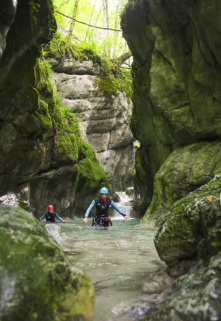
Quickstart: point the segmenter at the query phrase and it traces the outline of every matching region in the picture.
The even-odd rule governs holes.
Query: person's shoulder
[[[98,197],[94,199],[95,204],[96,203],[100,201],[100,197],[98,195]]]

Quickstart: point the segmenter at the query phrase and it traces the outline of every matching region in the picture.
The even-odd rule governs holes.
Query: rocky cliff
[[[160,214],[163,207],[175,200],[185,195],[211,179],[219,170],[220,154],[215,151],[221,135],[220,121],[221,117],[221,73],[220,36],[221,30],[220,19],[221,5],[219,1],[177,1],[146,0],[144,1],[129,1],[122,18],[122,26],[124,35],[133,54],[134,59],[133,68],[133,100],[134,106],[130,126],[135,137],[141,142],[141,146],[136,155],[136,177],[137,185],[143,200],[143,208],[144,212],[152,200],[153,192],[153,182],[155,174],[160,170],[155,183],[155,189],[161,190],[158,200],[152,204],[156,215]],[[170,166],[166,168],[161,166],[169,156]],[[150,210],[145,217],[154,217]],[[173,177],[167,185],[168,175]],[[169,167],[173,170],[169,174]],[[190,146],[182,149],[181,146]],[[193,148],[193,143],[197,143]],[[173,194],[172,198],[168,196]]]
[[[0,146],[0,196],[14,189],[13,202],[29,210],[32,206],[34,215],[38,217],[44,212],[47,204],[57,200],[57,205],[63,212],[63,216],[69,216],[74,208],[80,208],[83,200],[88,197],[96,195],[101,184],[108,184],[107,179],[101,168],[92,148],[82,140],[77,119],[63,108],[58,97],[49,80],[50,71],[42,56],[41,45],[51,40],[51,32],[56,30],[52,4],[51,0],[42,0],[37,2],[22,0],[14,1],[2,0],[0,8]],[[93,287],[88,277],[78,270],[71,267],[58,245],[34,216],[22,209],[0,205],[0,241],[1,245],[0,258],[0,320],[83,320],[88,321],[93,319],[94,295]],[[11,198],[9,192],[4,198]],[[74,202],[77,197],[78,203]],[[34,200],[35,204],[30,204]]]
[[[82,138],[78,120],[69,110],[64,108],[55,89],[49,79],[51,72],[49,64],[44,60],[41,44],[48,42],[56,28],[51,1],[43,1],[37,6],[34,2],[20,1],[16,2],[3,2],[1,13],[4,17],[0,22],[2,57],[0,64],[0,148],[1,152],[0,165],[0,195],[15,191],[18,199],[18,190],[22,188],[24,197],[29,200],[31,210],[37,218],[45,212],[47,204],[51,203],[55,205],[55,209],[64,217],[73,215],[74,210],[76,214],[82,215],[89,203],[98,193],[101,185],[108,185],[108,180],[99,164],[94,151]]]
[[[148,208],[142,221],[159,227],[155,237],[155,245],[160,257],[167,265],[166,269],[148,279],[144,291],[154,295],[135,302],[120,313],[117,320],[156,320],[171,321],[180,320],[184,321],[195,320],[200,321],[221,320],[220,300],[221,286],[220,202],[221,183],[220,178],[221,142],[220,138],[221,100],[221,63],[220,46],[221,24],[220,20],[221,6],[220,1],[188,1],[140,0],[128,2],[122,17],[122,25],[124,35],[133,54],[133,100],[134,106],[130,126],[135,137],[142,143],[136,154],[136,187],[141,193],[141,208],[144,212]]]
[[[134,168],[134,154],[133,141],[135,140],[129,128],[129,122],[132,110],[132,103],[129,94],[130,88],[125,89],[128,92],[122,91],[126,88],[120,86],[120,81],[124,78],[130,78],[129,73],[120,74],[117,78],[118,84],[114,78],[111,69],[111,62],[108,60],[104,66],[104,61],[98,56],[89,50],[82,52],[76,52],[77,48],[70,50],[69,45],[64,43],[63,51],[61,55],[61,45],[54,39],[49,47],[45,48],[47,55],[47,60],[52,66],[53,71],[52,75],[56,88],[63,103],[64,107],[68,108],[80,118],[80,127],[83,138],[92,146],[101,165],[108,178],[112,192],[124,190],[133,184],[131,167]],[[107,63],[110,64],[107,69]]]

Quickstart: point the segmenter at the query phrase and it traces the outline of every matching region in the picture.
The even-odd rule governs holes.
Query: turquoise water
[[[162,264],[157,255],[153,242],[153,238],[157,230],[139,225],[139,219],[134,219],[130,221],[118,220],[113,220],[113,226],[107,229],[96,227],[90,227],[91,220],[85,225],[80,218],[63,224],[59,224],[63,232],[70,237],[65,239],[64,234],[57,236],[59,242],[72,264],[84,271],[90,278],[94,284],[95,292],[95,321],[104,321],[109,320],[125,305],[132,300],[136,299],[143,295],[142,290],[143,283],[148,276],[159,268]]]

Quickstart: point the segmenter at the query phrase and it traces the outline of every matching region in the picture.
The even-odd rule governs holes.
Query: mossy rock
[[[161,217],[157,223],[160,227],[155,238],[155,245],[161,259],[169,264],[178,260],[187,259],[192,257],[198,254],[199,259],[208,260],[211,256],[215,255],[221,251],[221,244],[220,240],[221,232],[221,209],[220,202],[221,180],[221,175],[219,174],[207,184],[196,190],[190,193],[187,197],[183,198],[176,202],[164,216],[163,218]],[[202,241],[204,245],[204,251],[202,251]],[[206,198],[210,196],[214,196],[210,199]]]
[[[10,320],[11,321],[41,321],[62,320],[73,321],[77,320],[92,321],[94,313],[94,293],[92,284],[88,277],[75,267],[71,266],[55,240],[49,235],[44,227],[29,213],[19,208],[15,208],[10,206],[0,205],[0,238],[1,244],[0,265],[1,307],[0,317],[2,321]]]
[[[188,145],[175,149],[165,161],[155,176],[154,181],[154,188],[152,201],[145,214],[142,220],[142,223],[153,221],[153,222],[160,218],[176,201],[188,195],[190,191],[193,191],[208,182],[217,174],[221,171],[221,141],[207,142],[203,141],[201,142]]]
[[[134,193],[134,188],[128,188],[126,189],[126,193],[130,198],[130,196],[133,197]]]

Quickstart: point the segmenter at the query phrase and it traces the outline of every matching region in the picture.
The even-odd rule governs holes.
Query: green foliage
[[[73,33],[75,37],[72,38],[72,41],[76,43],[88,43],[91,45],[96,46],[96,52],[100,54],[104,54],[112,58],[121,54],[128,51],[128,48],[124,39],[122,36],[122,32],[106,31],[104,33],[102,29],[96,29],[77,22],[75,24]],[[78,5],[77,20],[94,25],[101,27],[103,27],[103,19],[102,0],[98,0],[95,2],[92,0],[81,0]],[[115,1],[109,1],[109,27],[114,29],[117,22],[117,29],[120,29],[120,15],[125,5],[125,1],[117,0]],[[68,16],[72,16],[74,8],[75,1],[52,0],[55,10],[62,12]],[[72,20],[65,17],[57,13],[56,14],[56,19],[58,24],[64,29],[61,30],[63,35],[67,37],[67,31],[69,30],[70,26]],[[119,10],[116,9],[119,5]]]
[[[67,53],[71,53],[73,57],[77,60],[81,61],[87,60],[91,60],[95,63],[97,63],[101,66],[101,70],[100,74],[97,78],[95,83],[95,87],[99,88],[100,92],[106,92],[112,94],[116,94],[117,90],[126,92],[128,99],[129,104],[129,99],[132,95],[132,80],[131,71],[124,68],[120,68],[117,73],[113,73],[114,68],[113,63],[110,59],[103,55],[99,55],[96,49],[96,45],[94,43],[90,44],[73,44],[72,42],[68,42],[57,32],[55,36],[51,41],[49,45],[45,49],[45,57],[49,57],[55,54],[56,58],[60,58]],[[48,73],[46,75],[46,79],[50,73],[50,67],[45,64],[40,67],[44,75],[46,69],[48,69]]]
[[[46,57],[48,53],[50,53],[55,54],[57,58],[59,58],[65,55],[65,53],[69,53],[71,52],[73,56],[76,60],[82,61],[87,60],[92,60],[101,64],[101,60],[96,50],[96,47],[94,43],[88,44],[90,43],[74,44],[70,41],[67,41],[58,31],[54,36],[50,43],[49,52],[46,53]]]

